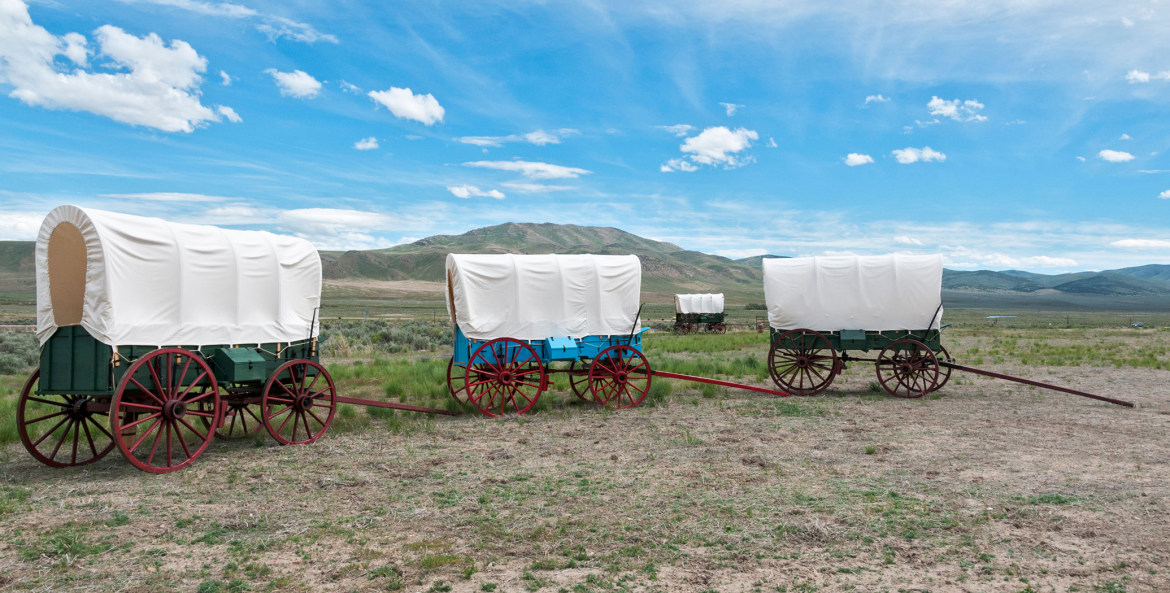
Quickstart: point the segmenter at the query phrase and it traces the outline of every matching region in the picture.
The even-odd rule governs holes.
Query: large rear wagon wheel
[[[634,407],[641,403],[649,392],[651,380],[651,369],[644,355],[636,349],[625,345],[615,345],[604,350],[595,357],[590,367],[589,376],[589,388],[595,400],[604,406],[615,409]]]
[[[94,400],[88,396],[76,395],[36,395],[40,373],[37,368],[26,382],[20,396],[17,409],[17,428],[21,442],[33,457],[44,464],[53,467],[67,467],[85,465],[99,460],[115,447],[112,435],[106,427],[108,413],[92,411]]]
[[[180,348],[165,348],[150,352],[130,365],[119,384],[110,405],[110,424],[114,440],[122,454],[135,466],[150,473],[167,473],[187,467],[204,451],[213,439],[212,427],[221,414],[218,386],[211,369],[202,357]]]
[[[480,345],[469,359],[465,376],[466,393],[469,401],[484,414],[492,417],[511,412],[522,414],[528,411],[535,405],[546,386],[547,379],[541,360],[531,346],[521,341],[510,338],[497,338]]]
[[[930,349],[920,342],[912,339],[903,339],[892,342],[881,351],[875,364],[878,381],[890,395],[902,398],[920,398],[937,387],[939,375],[939,365],[936,357]]]
[[[837,354],[828,339],[822,334],[816,331],[807,329],[795,329],[784,333],[774,339],[770,347],[768,359],[770,374],[775,384],[782,390],[792,395],[807,396],[819,394],[829,387],[839,369],[840,362]]]
[[[336,392],[333,380],[323,366],[311,360],[301,359],[289,361],[278,367],[264,386],[261,405],[264,424],[270,435],[279,442],[286,445],[310,444],[320,438],[330,426],[337,409]]]

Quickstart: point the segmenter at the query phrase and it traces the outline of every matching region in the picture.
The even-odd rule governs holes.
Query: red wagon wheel
[[[583,362],[574,359],[569,366],[569,379],[571,389],[574,395],[583,401],[592,403],[595,402],[592,393],[588,388],[589,378],[589,374],[588,369]]]
[[[816,395],[827,389],[840,369],[838,356],[828,339],[822,334],[816,331],[807,329],[793,329],[775,338],[769,349],[769,372],[776,385],[782,390],[793,395],[806,396]]]
[[[266,383],[263,390],[261,406],[264,425],[273,438],[285,445],[313,443],[330,427],[337,408],[336,391],[333,380],[327,371],[319,363],[306,359],[290,360],[278,367]]]
[[[589,376],[589,388],[595,400],[604,406],[615,409],[635,407],[643,401],[649,390],[651,379],[650,367],[644,355],[636,349],[625,345],[615,345],[604,350],[595,357],[590,367]]]
[[[953,368],[940,364],[944,362],[952,363],[954,359],[950,357],[949,353],[945,348],[940,345],[940,350],[938,355],[936,355],[940,363],[939,368],[939,376],[936,384],[931,390],[932,392],[940,389],[948,382]]]
[[[25,383],[19,399],[17,413],[17,427],[21,441],[32,456],[43,464],[55,467],[65,467],[85,465],[94,462],[108,454],[114,447],[113,437],[104,425],[107,412],[92,411],[93,399],[82,395],[36,395],[40,372],[37,368]]]
[[[727,323],[719,322],[714,324],[713,323],[713,327],[712,332],[723,334],[727,333],[728,329]]]
[[[876,371],[879,382],[886,391],[895,397],[910,398],[919,398],[934,389],[938,383],[939,367],[936,356],[922,343],[912,339],[903,339],[892,342],[881,351],[875,364]]]
[[[546,375],[541,361],[532,347],[521,341],[509,338],[497,338],[480,345],[469,360],[465,376],[466,393],[469,401],[487,416],[498,416],[513,410],[517,414],[523,414],[534,406],[546,386]]]
[[[688,323],[681,323],[675,325],[675,331],[680,335],[685,335],[689,333],[692,329],[692,324]]]
[[[466,390],[466,370],[464,366],[460,365],[454,365],[453,357],[449,359],[447,367],[447,382],[450,395],[461,405],[466,405],[468,402]]]
[[[179,470],[193,462],[206,448],[213,438],[213,433],[205,422],[214,423],[221,413],[218,387],[211,369],[202,357],[178,348],[164,348],[149,353],[135,361],[126,371],[115,392],[109,412],[113,439],[124,456],[138,468],[151,473],[165,473]]]

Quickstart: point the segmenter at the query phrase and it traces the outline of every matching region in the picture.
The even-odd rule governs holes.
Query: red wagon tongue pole
[[[1131,408],[1135,407],[1134,403],[1093,394],[1054,385],[1007,375],[1003,374],[960,365],[949,362],[940,361],[939,365],[953,369],[1010,381],[1088,398]]]
[[[342,403],[402,410],[407,411],[456,416],[460,415],[458,412],[399,403],[339,396],[335,398],[337,403]]]
[[[783,397],[787,397],[791,394],[785,392],[759,387],[719,380],[674,373],[661,371],[652,370],[651,374],[656,377],[669,378],[716,385],[733,388],[759,392]]]

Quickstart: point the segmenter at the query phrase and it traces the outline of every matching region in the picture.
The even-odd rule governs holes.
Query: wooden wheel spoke
[[[307,413],[312,416],[315,420],[323,426],[327,424],[326,423],[323,419],[322,421],[311,409],[306,411],[308,412]]]
[[[167,429],[165,422],[160,420],[155,423],[152,428],[156,434],[148,456],[145,462],[148,465],[152,465],[154,456],[156,454],[163,432]],[[149,429],[146,435],[150,434]]]
[[[57,429],[69,421],[68,417],[64,418],[46,432],[38,439],[33,443],[33,446],[36,447],[51,435],[56,432]]]
[[[48,457],[51,459],[55,459],[61,447],[68,438],[71,430],[74,426],[74,422],[70,420],[64,431],[61,435],[51,453]]]
[[[93,438],[88,426],[91,419],[87,418],[82,422],[82,428],[84,429],[89,447],[90,447],[91,453],[92,458],[96,458],[98,455],[94,442]]]
[[[207,434],[201,434],[197,429],[181,417],[177,421],[189,430],[197,437],[201,440],[208,440],[211,436],[210,429]]]
[[[165,401],[156,394],[151,390],[147,388],[143,385],[131,374],[129,377],[130,382],[137,386],[141,391],[149,395],[153,399],[161,406]],[[151,365],[147,365],[148,367]]]
[[[148,359],[145,365],[149,371],[155,386],[160,390],[156,399],[162,404],[167,398],[167,394],[160,378],[155,368],[153,359]],[[131,380],[142,387],[133,376],[131,373]],[[145,391],[152,393],[150,389]]]
[[[39,417],[35,419],[29,420],[24,423],[27,425],[31,425],[54,417],[61,416],[67,414],[67,412],[63,410],[58,412]]]
[[[136,420],[130,423],[124,425],[120,427],[123,431],[153,419],[161,417],[161,412],[159,412],[148,416],[144,418]]]

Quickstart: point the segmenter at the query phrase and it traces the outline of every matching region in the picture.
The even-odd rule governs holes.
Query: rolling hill
[[[565,253],[636,254],[641,258],[643,269],[643,289],[649,300],[666,302],[676,292],[723,292],[732,304],[763,302],[761,260],[781,255],[755,256],[737,260],[683,249],[675,244],[651,240],[615,228],[552,224],[508,223],[474,230],[458,235],[437,235],[408,244],[380,250],[321,252],[324,278],[336,282],[364,281],[379,282],[410,281],[443,282],[446,253]],[[944,300],[949,306],[972,307],[1032,307],[1056,310],[1081,309],[1170,310],[1170,265],[1154,264],[1107,271],[1047,275],[1021,271],[943,271]],[[32,297],[35,287],[33,256],[34,242],[0,241],[0,298],[24,300]]]

